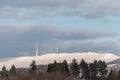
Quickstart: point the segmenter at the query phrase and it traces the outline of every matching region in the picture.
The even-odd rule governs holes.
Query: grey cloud
[[[18,35],[20,37],[22,37],[21,40],[24,36],[24,39],[29,40],[27,39],[34,40],[48,40],[46,39],[54,40],[58,39],[59,40],[85,40],[99,38],[110,37],[114,34],[109,32],[92,31],[88,30],[76,29],[63,28],[61,27],[49,25],[33,25],[28,27],[29,30],[26,32],[24,32]]]
[[[38,42],[40,50],[40,54],[46,53],[49,52],[55,52],[55,48],[57,47],[60,48],[60,52],[71,52],[78,51],[79,48],[79,51],[82,51],[81,48],[85,43],[84,44],[78,43],[75,44],[76,40],[77,41],[85,42],[83,41],[98,39],[107,37],[111,37],[113,34],[108,32],[90,31],[91,30],[74,29],[64,28],[56,26],[50,25],[32,25],[26,26],[18,25],[20,26],[14,25],[0,25],[0,57],[18,56],[19,55],[22,53],[30,53],[30,55],[33,55],[35,52],[35,43]],[[84,47],[86,46],[86,51],[91,49],[87,49],[87,45],[88,46],[93,44],[87,44]],[[97,48],[93,47],[92,50],[96,49]],[[97,43],[94,44],[98,45]],[[108,47],[110,46],[105,46]],[[104,46],[103,48],[105,48]],[[81,46],[78,46],[79,45]]]
[[[2,0],[0,4],[1,8],[0,6],[0,17],[4,19],[4,18],[9,19],[19,19],[21,20],[41,18],[43,16],[50,16],[59,15],[57,16],[62,15],[79,16],[87,18],[102,18],[106,16],[112,16],[110,15],[116,16],[120,16],[120,10],[119,12],[120,4],[119,6],[120,2],[117,0],[90,0],[92,1],[88,0],[57,0],[33,0],[35,1],[29,0]]]
[[[32,15],[31,17],[32,13],[31,15],[27,15],[26,11],[24,9],[12,7],[13,6],[3,6],[5,7],[1,7],[0,10],[0,18],[2,18],[2,20],[6,19],[10,20],[8,19],[14,20],[12,19],[19,20],[23,20],[32,19],[33,17]]]
[[[102,18],[106,16],[112,16],[110,15],[115,16],[120,16],[120,10],[119,12],[120,5],[119,4],[120,2],[116,0],[112,1],[114,0],[99,0],[101,1],[97,0],[94,0],[90,1],[86,1],[82,3],[80,3],[76,5],[73,6],[75,7],[72,6],[69,8],[61,10],[61,14],[64,15],[72,15],[81,16],[87,18]]]
[[[111,41],[84,41],[82,42],[72,42],[69,44],[70,45],[63,49],[65,50],[62,51],[73,52],[91,52],[89,51],[94,52],[109,53],[113,53],[119,55],[120,53],[119,54],[120,47],[119,49],[120,45],[115,42]]]
[[[51,6],[55,7],[56,6],[67,5],[69,5],[72,4],[70,5],[74,4],[75,5],[77,3],[84,2],[87,0],[73,0],[75,1],[71,0],[43,0],[45,1],[41,0],[33,0],[35,1],[31,0],[14,0],[16,1],[12,0],[3,0],[5,1],[1,1],[0,5],[1,3],[1,6],[7,5],[11,5],[21,7],[25,7],[29,6],[27,7],[36,6],[49,6],[47,7]]]
[[[9,25],[0,25],[0,31],[1,35],[0,33],[1,39],[11,38],[10,37],[12,38],[10,39],[14,39],[14,38],[19,40],[19,39],[23,40],[21,39],[26,40],[48,40],[46,39],[55,40],[86,40],[100,38],[110,37],[114,35],[113,33],[109,32],[94,31],[88,30],[76,29],[72,29],[60,27],[52,25],[30,25],[26,26],[18,25],[20,26],[15,25],[11,25],[7,24]]]

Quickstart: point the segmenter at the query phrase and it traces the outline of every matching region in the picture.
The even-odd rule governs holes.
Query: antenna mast
[[[38,44],[36,42],[36,56],[38,56]]]
[[[60,52],[59,51],[58,47],[57,49],[56,47],[56,53]]]

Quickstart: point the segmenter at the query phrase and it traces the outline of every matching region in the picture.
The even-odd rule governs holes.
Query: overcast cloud
[[[119,12],[120,6],[120,1],[116,0],[73,0],[43,0],[25,0],[2,0],[0,4],[0,18],[14,19],[21,20],[35,19],[40,18],[43,16],[50,16],[52,17],[56,15],[58,16],[62,15],[63,16],[67,15],[74,16],[72,15],[86,18],[93,18],[91,19],[101,18],[109,16],[120,16],[120,10]]]
[[[76,52],[76,51],[80,52],[85,51],[82,49],[86,47],[86,51],[93,50],[93,51],[97,51],[96,49],[102,48],[104,50],[108,50],[110,48],[107,46],[104,46],[105,45],[105,44],[99,43],[98,41],[98,45],[95,46],[97,47],[94,47],[96,43],[97,42],[93,42],[91,43],[86,41],[97,39],[105,38],[113,36],[115,34],[108,32],[86,30],[78,29],[66,28],[50,25],[34,25],[26,26],[8,25],[0,25],[0,40],[1,47],[0,45],[1,52],[4,52],[3,56],[10,56],[10,55],[7,54],[11,54],[11,56],[17,56],[20,54],[20,55],[25,54],[33,55],[33,54],[35,50],[35,43],[38,42],[40,50],[40,54],[42,54],[46,52],[55,52],[55,50],[57,47],[60,48],[60,52]],[[110,45],[111,44],[107,44],[106,45]],[[101,44],[103,47],[100,46]],[[108,47],[108,49],[106,49],[107,47]]]
[[[119,33],[114,30],[112,33],[113,27],[119,27],[119,25],[108,23],[108,28],[105,27],[107,23],[103,23],[98,20],[101,19],[106,20],[106,17],[111,17],[111,16],[115,18],[120,17],[120,1],[118,0],[1,0],[0,5],[0,57],[6,57],[24,55],[34,55],[35,51],[35,43],[37,42],[39,45],[39,55],[51,52],[55,52],[55,48],[59,48],[59,52],[87,52],[91,51],[96,52],[100,51],[101,52],[111,52],[117,54],[119,54],[119,49],[118,48],[120,47],[119,42],[118,43],[116,37]],[[114,19],[110,19],[108,18],[111,22],[115,20]],[[107,29],[111,27],[110,31]],[[95,27],[99,27],[98,29]],[[115,29],[118,30],[120,29]]]

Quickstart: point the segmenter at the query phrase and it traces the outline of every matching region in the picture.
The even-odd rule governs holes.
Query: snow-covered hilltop
[[[17,68],[19,68],[23,67],[24,68],[28,68],[30,64],[33,60],[35,60],[37,65],[42,64],[46,64],[51,63],[55,60],[59,62],[63,61],[65,58],[69,63],[71,62],[73,58],[77,59],[78,63],[79,61],[80,63],[81,59],[85,59],[85,61],[89,63],[89,62],[93,62],[95,60],[103,60],[107,62],[109,62],[117,59],[120,58],[120,57],[110,53],[106,53],[102,54],[104,53],[98,53],[91,52],[87,53],[61,53],[57,54],[55,53],[51,53],[39,56],[33,56],[19,57],[9,59],[5,60],[7,59],[3,60],[5,59],[0,60],[0,68],[4,66],[4,65],[9,69],[13,63]]]

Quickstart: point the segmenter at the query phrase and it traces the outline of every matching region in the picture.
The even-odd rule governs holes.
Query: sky
[[[1,0],[0,5],[0,58],[14,57],[21,56],[30,56],[35,55],[35,46],[36,42],[38,43],[39,47],[39,55],[41,55],[49,53],[56,52],[56,48],[60,49],[59,50],[59,53],[64,53],[85,52],[93,52],[108,53],[112,53],[120,56],[120,4],[119,6],[120,2],[119,0]]]

